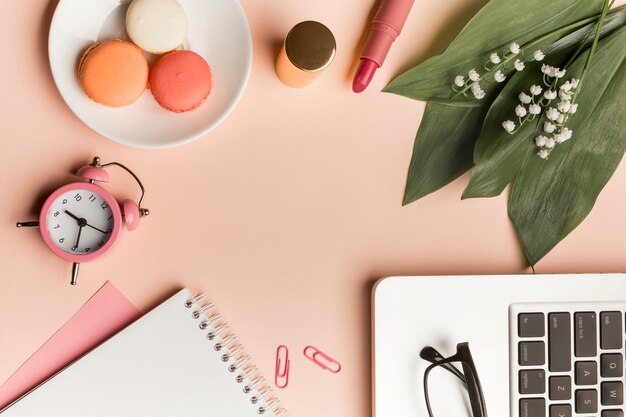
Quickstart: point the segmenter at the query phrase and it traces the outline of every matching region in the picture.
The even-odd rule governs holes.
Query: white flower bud
[[[550,120],[555,121],[557,120],[560,114],[557,109],[553,108],[549,108],[546,113],[546,117]]]
[[[514,66],[517,71],[522,71],[525,69],[525,65],[524,62],[519,59],[516,59],[514,63]]]
[[[510,44],[509,48],[510,52],[514,54],[515,55],[519,54],[520,50],[520,45],[515,42],[514,42]]]
[[[564,128],[561,134],[562,134],[563,138],[563,142],[567,141],[568,140],[572,138],[573,133],[574,132],[567,128]]]
[[[541,108],[539,105],[535,104],[531,104],[529,107],[529,113],[532,115],[537,115],[541,113]]]
[[[564,77],[566,73],[566,70],[564,69],[562,70],[558,68],[555,68],[553,76],[559,79]]]
[[[460,75],[456,77],[454,82],[456,86],[461,87],[463,87],[465,84],[465,80],[463,76]]]
[[[530,88],[530,93],[534,96],[538,95],[542,93],[542,89],[540,86],[536,85],[532,85]]]
[[[573,87],[570,81],[566,81],[566,82],[562,84],[559,88],[562,91],[566,93],[569,93],[572,89]]]
[[[523,92],[521,94],[520,92],[519,98],[520,102],[524,104],[528,104],[531,103],[532,99],[530,96]]]
[[[502,122],[503,129],[504,128],[508,133],[512,133],[514,131],[516,126],[514,122],[509,120]]]
[[[492,52],[494,53],[491,53],[489,60],[494,64],[498,64],[502,61],[501,60],[499,56],[496,52]]]
[[[553,67],[546,64],[542,64],[541,71],[543,74],[547,75],[551,75],[551,74],[553,71]]]
[[[564,135],[562,133],[558,133],[554,135],[554,141],[557,143],[562,143],[566,140],[564,140]]]
[[[545,57],[545,56],[541,50],[538,50],[533,53],[533,58],[537,61],[542,61]]]
[[[568,100],[564,100],[566,101],[561,101],[557,104],[557,108],[560,112],[564,113],[568,113],[571,108],[571,102]]]
[[[572,88],[575,89],[578,87],[580,80],[578,79],[573,78],[571,81]]]
[[[544,132],[548,133],[552,133],[556,130],[556,126],[553,124],[549,122],[545,122],[543,128]]]
[[[522,117],[526,116],[527,112],[526,108],[524,106],[520,105],[519,105],[515,107],[515,112],[517,116]]]
[[[475,81],[479,80],[480,76],[478,72],[473,69],[471,69],[468,74],[469,78],[471,81]]]
[[[578,104],[576,103],[577,104],[572,104],[570,109],[570,113],[572,114],[576,113],[578,108]]]
[[[545,148],[550,149],[554,148],[555,144],[555,140],[552,138],[547,138],[545,146]]]
[[[546,98],[548,100],[552,100],[556,98],[557,96],[557,95],[556,91],[550,90],[546,90],[544,93],[544,98]]]
[[[571,100],[572,97],[571,94],[568,93],[561,90],[560,92],[559,90],[559,97],[563,100]]]
[[[480,99],[484,98],[485,94],[484,90],[483,90],[478,82],[476,82],[472,84],[471,89],[472,93],[476,99]]]
[[[546,150],[545,149],[541,149],[537,154],[541,159],[547,159],[549,152]]]
[[[504,82],[506,78],[506,77],[499,69],[494,75],[494,79],[499,83]]]
[[[563,123],[565,119],[565,115],[563,114],[559,114],[559,115],[556,121],[557,121],[558,124],[563,124]]]
[[[543,147],[545,146],[548,139],[548,137],[541,135],[536,137],[535,142],[538,147]]]

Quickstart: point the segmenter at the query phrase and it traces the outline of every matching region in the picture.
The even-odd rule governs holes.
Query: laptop
[[[390,277],[377,281],[372,294],[373,416],[378,417],[429,417],[424,389],[425,370],[439,359],[429,361],[420,356],[436,350],[444,358],[453,356],[462,342],[467,343],[484,399],[485,414],[494,417],[574,417],[578,416],[624,417],[624,375],[626,292],[626,274],[583,274],[577,275],[451,276]],[[472,417],[475,410],[469,391],[475,390],[474,376],[458,361],[455,365],[460,376],[440,365],[432,367],[427,382],[429,403],[433,417]]]

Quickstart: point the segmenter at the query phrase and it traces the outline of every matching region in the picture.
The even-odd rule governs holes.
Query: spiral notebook
[[[1,412],[1,417],[72,417],[76,416],[103,417],[150,417],[195,416],[218,417],[283,417],[287,414],[262,377],[258,375],[256,366],[250,364],[250,358],[222,320],[220,313],[214,312],[214,303],[203,304],[204,295],[194,297],[187,289],[183,289],[140,319],[51,378]]]

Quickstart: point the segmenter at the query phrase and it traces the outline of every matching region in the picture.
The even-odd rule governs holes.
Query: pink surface
[[[24,363],[0,387],[0,410],[6,406],[96,346],[138,318],[141,314],[134,305],[109,282],[106,282],[102,288],[92,297]]]
[[[225,122],[203,139],[179,148],[155,151],[132,149],[104,139],[84,126],[67,108],[54,85],[46,59],[47,30],[56,2],[47,0],[0,1],[0,33],[5,57],[0,78],[0,190],[0,380],[5,379],[109,278],[144,312],[180,286],[208,292],[268,380],[273,378],[277,345],[286,344],[291,351],[290,384],[278,394],[293,417],[365,417],[371,415],[370,289],[377,278],[395,274],[529,273],[505,209],[508,192],[499,198],[461,201],[460,197],[469,177],[465,176],[439,192],[404,208],[401,204],[412,147],[424,104],[379,91],[398,73],[446,47],[484,0],[417,1],[402,32],[366,92],[354,95],[350,86],[376,5],[374,1],[353,0],[283,1],[242,0],[253,33],[254,59],[250,81],[239,105]],[[125,163],[137,173],[147,187],[145,203],[152,211],[133,234],[122,231],[116,246],[105,257],[81,266],[78,286],[69,286],[70,265],[49,252],[36,230],[14,228],[17,220],[35,219],[46,195],[63,183],[75,180],[73,172],[96,156]],[[537,272],[618,272],[626,270],[626,164],[622,164],[599,198],[592,215],[537,267]],[[321,21],[333,31],[338,46],[336,59],[311,86],[299,90],[284,86],[275,75],[274,64],[282,39],[297,22],[311,19]],[[306,345],[318,346],[344,366],[338,374],[323,371],[300,354]],[[112,172],[109,187],[119,199],[136,197],[136,185],[122,173]]]

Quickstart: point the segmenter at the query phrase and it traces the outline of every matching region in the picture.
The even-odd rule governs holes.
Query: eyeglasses
[[[440,367],[450,372],[462,381],[466,389],[468,394],[473,417],[487,417],[486,406],[481,386],[476,369],[469,347],[468,343],[458,343],[456,354],[447,358],[443,357],[437,350],[432,347],[428,346],[422,349],[420,353],[421,358],[431,363],[425,371],[424,376],[424,394],[429,417],[434,417],[432,412],[428,386],[428,377],[433,369]],[[456,362],[461,363],[462,371],[457,368],[454,364]]]

